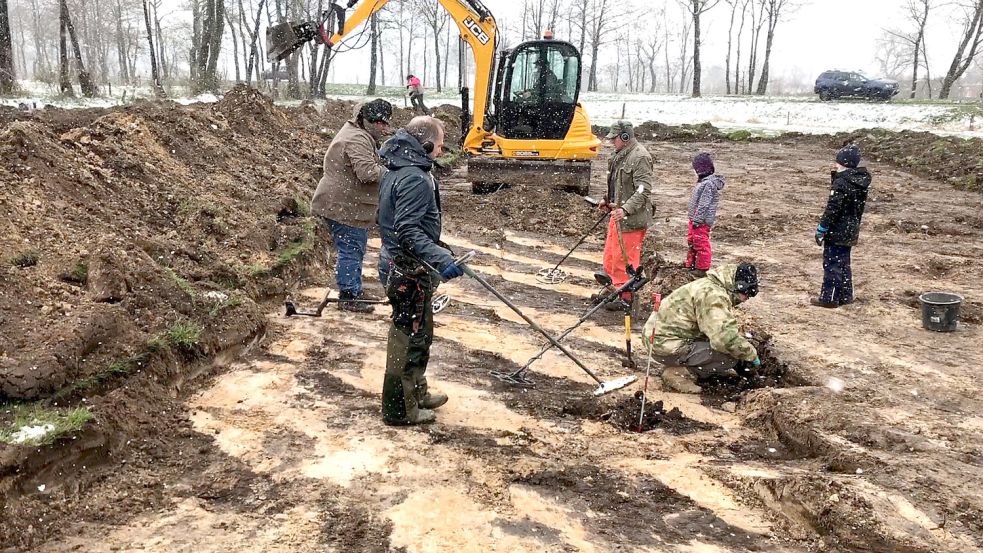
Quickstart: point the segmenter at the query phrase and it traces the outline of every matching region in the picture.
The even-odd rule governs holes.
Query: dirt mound
[[[849,142],[859,145],[865,157],[907,169],[921,176],[948,182],[960,188],[983,191],[983,169],[978,162],[983,156],[983,139],[975,138],[942,137],[932,133],[908,131],[894,132],[877,129],[867,129],[849,133],[840,133],[829,138],[828,145],[832,148],[838,148]]]
[[[278,274],[311,249],[315,224],[301,216],[278,216],[285,201],[305,204],[319,176],[318,162],[325,143],[256,91],[239,86],[214,105],[185,105],[145,102],[107,111],[87,124],[65,130],[40,118],[14,121],[0,135],[0,209],[7,215],[0,225],[0,312],[0,398],[35,399],[91,379],[148,348],[155,341],[183,324],[198,351],[209,353],[229,346],[228,335],[238,340],[259,330],[262,321],[254,301],[284,289]],[[228,321],[248,328],[223,329]]]
[[[445,202],[444,209],[449,218],[471,228],[486,232],[499,231],[503,229],[538,232],[549,235],[580,236],[596,222],[596,213],[576,194],[535,186],[517,185],[491,194],[470,196],[466,202]]]
[[[687,418],[677,407],[665,412],[663,401],[646,400],[644,417],[640,427],[639,422],[643,392],[639,391],[632,395],[616,400],[608,398],[576,398],[563,406],[562,414],[576,417],[608,422],[621,430],[643,432],[659,428],[671,434],[678,435],[713,429],[713,425]]]
[[[647,121],[634,127],[635,136],[640,140],[659,141],[714,141],[732,138],[708,122],[697,124],[685,124],[676,126],[668,125],[655,121]],[[610,128],[593,124],[592,130],[596,136],[604,137]],[[747,138],[741,136],[742,140]]]

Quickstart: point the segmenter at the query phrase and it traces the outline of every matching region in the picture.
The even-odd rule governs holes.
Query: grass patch
[[[94,388],[103,384],[111,379],[127,375],[138,365],[142,358],[138,356],[137,358],[115,361],[105,369],[87,377],[74,381],[65,387],[60,389],[52,395],[51,399],[56,400],[73,395],[78,392]]]
[[[237,295],[229,295],[229,296],[213,305],[209,311],[209,317],[214,318],[227,309],[231,309],[240,306],[243,302],[242,298]]]
[[[192,285],[185,279],[176,273],[173,269],[169,267],[165,267],[165,270],[174,283],[183,291],[193,297],[195,295],[195,291]]]
[[[269,273],[269,268],[259,264],[254,263],[252,264],[248,264],[243,266],[243,270],[248,276],[253,278],[257,278],[265,276]]]
[[[7,412],[12,418],[11,423],[5,428],[0,429],[0,442],[15,445],[38,446],[51,444],[59,438],[79,431],[88,422],[93,419],[92,413],[85,407],[79,407],[72,409],[66,409],[47,407],[36,403],[11,406]]]
[[[165,331],[164,336],[167,344],[172,347],[185,352],[194,352],[200,341],[203,330],[201,326],[189,321],[178,321]]]
[[[308,219],[304,224],[304,236],[289,243],[279,254],[270,270],[276,271],[281,270],[298,258],[307,253],[313,248],[315,232],[315,221]]]
[[[311,241],[307,239],[299,239],[289,244],[281,251],[273,265],[272,270],[279,270],[285,267],[299,257],[309,251],[312,247]]]
[[[10,259],[10,262],[13,266],[21,268],[26,268],[35,266],[39,263],[40,255],[38,251],[33,249],[29,249],[18,253]]]
[[[73,281],[83,285],[87,283],[88,277],[88,266],[85,262],[78,261],[69,272],[68,275]]]
[[[296,203],[296,213],[298,217],[306,218],[310,216],[311,214],[310,206],[307,200],[298,194],[294,199]]]

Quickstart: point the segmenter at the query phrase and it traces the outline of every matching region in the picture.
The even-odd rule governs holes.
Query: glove
[[[440,274],[444,281],[448,281],[459,277],[464,275],[464,271],[459,266],[454,263],[450,263],[442,270]]]
[[[825,235],[828,230],[825,226],[819,225],[816,230],[815,236],[815,240],[818,246],[822,246],[825,238]]]
[[[757,357],[751,362],[752,366],[756,367],[760,367],[761,365],[761,361],[759,357]]]

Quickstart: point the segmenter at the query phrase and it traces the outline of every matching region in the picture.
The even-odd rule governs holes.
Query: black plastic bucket
[[[922,324],[925,329],[940,332],[951,332],[956,330],[959,317],[960,306],[963,301],[962,297],[956,294],[940,292],[929,292],[918,296],[922,307]]]

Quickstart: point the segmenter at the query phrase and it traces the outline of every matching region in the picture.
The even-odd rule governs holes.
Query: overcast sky
[[[788,15],[777,31],[772,64],[772,75],[800,75],[810,82],[821,71],[832,68],[862,71],[873,77],[879,72],[875,58],[876,44],[884,28],[904,26],[904,6],[908,0],[803,0],[804,5]],[[944,73],[954,52],[961,23],[953,7],[935,10],[930,17],[928,40],[929,59],[935,77]],[[705,71],[715,65],[724,66],[730,7],[723,1],[705,17],[703,25],[704,44],[703,55]],[[367,79],[368,48],[349,52],[336,58],[335,81],[365,83]],[[522,13],[523,0],[483,0],[507,29],[517,29]],[[646,9],[653,10],[663,6],[675,14],[681,13],[677,0],[630,0],[636,7],[640,19]],[[602,64],[614,62],[615,52],[610,46],[601,52]],[[184,4],[184,0],[165,0],[170,6]],[[557,38],[572,38],[563,36],[565,24],[557,32]],[[187,17],[186,13],[173,13],[173,17]],[[229,42],[223,49],[231,50]],[[939,4],[952,4],[939,0]]]

